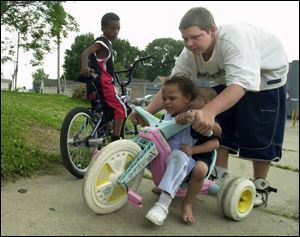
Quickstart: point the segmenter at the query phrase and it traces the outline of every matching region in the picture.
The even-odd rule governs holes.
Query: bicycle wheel
[[[120,134],[123,139],[132,139],[138,134],[137,127],[137,126],[132,123],[131,118],[129,115],[124,122],[122,127],[121,134]]]
[[[113,212],[121,208],[127,201],[127,191],[126,187],[118,183],[118,179],[124,171],[137,156],[141,152],[141,148],[137,144],[130,140],[119,140],[111,143],[104,147],[95,159],[92,160],[91,164],[88,168],[84,177],[83,188],[83,197],[85,202],[91,210],[99,214],[105,214]],[[130,190],[136,191],[143,177],[143,170],[127,185]]]
[[[83,178],[85,172],[92,158],[94,152],[98,145],[89,145],[87,140],[95,126],[92,120],[92,112],[88,109],[82,107],[78,107],[73,109],[68,113],[63,122],[60,135],[60,146],[63,163],[64,165],[71,174],[78,178]],[[96,133],[93,138],[98,138],[98,134]]]

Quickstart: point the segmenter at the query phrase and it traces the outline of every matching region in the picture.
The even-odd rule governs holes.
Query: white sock
[[[166,209],[167,211],[172,200],[172,197],[167,193],[163,191],[162,192],[158,201],[157,202],[164,206]],[[165,210],[161,207],[158,205],[154,205],[154,208],[153,206],[152,211],[159,215],[160,215],[164,216],[165,214]]]
[[[166,209],[168,209],[170,204],[172,200],[172,197],[167,193],[163,191],[162,192],[158,201],[159,203],[166,207]]]
[[[216,165],[215,167],[216,171],[216,175],[218,178],[222,178],[225,173],[228,173],[228,169],[223,167],[219,166]]]

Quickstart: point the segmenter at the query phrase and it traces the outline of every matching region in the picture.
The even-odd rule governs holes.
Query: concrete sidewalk
[[[30,179],[22,179],[14,183],[9,183],[1,188],[1,235],[76,235],[80,236],[89,235],[103,236],[108,235],[117,235],[128,236],[145,235],[160,236],[164,235],[177,236],[187,235],[214,236],[218,235],[225,236],[298,236],[299,232],[299,125],[295,128],[291,128],[291,121],[288,121],[286,128],[283,159],[271,167],[268,179],[273,187],[277,188],[279,192],[270,194],[268,206],[264,208],[255,208],[246,219],[240,222],[233,221],[222,216],[217,209],[216,198],[204,195],[199,196],[194,205],[194,214],[197,221],[194,225],[189,226],[180,222],[180,209],[181,199],[175,199],[171,206],[169,215],[163,226],[155,226],[144,217],[148,210],[157,199],[157,195],[151,193],[152,183],[149,179],[143,179],[138,192],[144,198],[144,208],[136,209],[127,204],[115,213],[104,215],[98,215],[89,210],[82,198],[82,180],[76,179],[64,170],[61,174],[53,176],[49,175],[41,176]],[[251,162],[232,157],[229,164],[229,170],[232,174],[248,178],[252,177],[252,166]],[[26,189],[25,194],[17,191],[21,189]]]

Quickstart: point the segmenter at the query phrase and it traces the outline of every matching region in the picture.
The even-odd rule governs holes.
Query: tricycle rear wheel
[[[225,216],[236,221],[240,221],[246,218],[249,214],[253,208],[256,191],[253,182],[248,179],[240,177],[227,177],[223,182],[217,196],[217,202],[218,210]]]

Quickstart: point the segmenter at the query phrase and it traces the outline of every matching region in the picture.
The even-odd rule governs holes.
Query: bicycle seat
[[[150,127],[155,127],[159,128],[161,132],[165,138],[167,140],[174,135],[185,128],[191,125],[191,123],[183,124],[177,124],[175,120],[175,118],[171,120],[165,121],[157,118],[153,115],[145,110],[140,106],[135,106],[134,109],[138,114],[141,117],[148,123]]]

